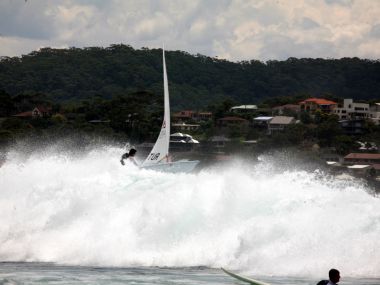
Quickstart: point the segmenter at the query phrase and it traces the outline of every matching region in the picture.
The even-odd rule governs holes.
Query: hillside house
[[[248,120],[239,117],[235,117],[231,116],[229,117],[225,117],[217,120],[217,127],[220,129],[233,129],[240,132],[244,132],[248,130],[249,122]]]
[[[227,146],[231,143],[231,139],[228,138],[224,136],[213,136],[208,140],[207,145],[208,147],[217,152],[223,152]]]
[[[370,106],[370,120],[374,122],[377,125],[379,125],[380,121],[380,103],[376,103],[372,106]]]
[[[352,99],[344,99],[343,106],[339,106],[334,109],[333,113],[340,117],[339,118],[340,120],[351,119],[365,119],[370,117],[370,109],[369,104],[363,103],[354,103]]]
[[[376,153],[351,153],[344,157],[344,163],[350,165],[367,165],[380,164],[380,154]]]
[[[255,114],[258,109],[259,108],[255,105],[241,105],[239,106],[235,106],[229,109],[231,113],[240,114]]]
[[[173,129],[180,132],[190,131],[194,131],[198,129],[201,126],[198,124],[190,124],[186,123],[182,122],[184,123],[176,123],[172,124]]]
[[[212,119],[212,112],[197,112],[196,115],[196,121],[200,122],[203,121],[207,121]]]
[[[228,116],[230,117],[226,117],[219,119],[218,118],[217,125],[220,127],[237,126],[244,126],[244,125],[248,126],[248,120],[238,117]]]
[[[20,113],[13,115],[13,117],[23,118],[27,119],[34,118],[46,118],[51,117],[52,113],[52,111],[51,107],[38,106],[33,109],[33,110]]]
[[[304,111],[309,113],[313,113],[318,110],[320,110],[326,113],[330,113],[336,108],[338,104],[336,102],[320,98],[309,98],[299,103],[301,111]]]
[[[268,128],[268,134],[272,134],[275,132],[282,131],[287,127],[292,124],[296,123],[296,119],[294,117],[284,116],[276,116],[271,120],[269,121]]]
[[[286,104],[281,106],[277,106],[273,108],[272,109],[272,114],[283,115],[288,113],[292,113],[299,114],[301,109],[300,105],[292,104]]]
[[[184,110],[173,114],[173,120],[177,122],[187,122],[193,119],[195,115],[195,112],[191,110]]]
[[[268,129],[269,123],[273,118],[272,116],[260,116],[253,119],[253,126],[257,128],[266,129]]]
[[[212,112],[198,112],[191,110],[184,110],[173,114],[173,121],[179,123],[192,121],[197,122],[207,121],[211,119],[212,119]]]

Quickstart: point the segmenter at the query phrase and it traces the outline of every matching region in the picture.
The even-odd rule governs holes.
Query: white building
[[[241,105],[239,106],[235,106],[230,109],[230,113],[231,112],[239,114],[246,114],[255,112],[259,108],[255,105]]]
[[[370,113],[369,104],[365,103],[354,103],[352,99],[344,99],[343,106],[341,107],[337,107],[333,110],[334,114],[338,115],[340,120],[349,119],[363,119],[368,118],[370,117]]]
[[[380,103],[375,103],[373,107],[372,105],[370,108],[370,119],[377,125],[379,125],[380,123]]]
[[[181,123],[176,123],[172,124],[173,129],[176,129],[180,131],[194,131],[198,129],[199,129],[200,125],[198,124],[188,124],[183,122]]]

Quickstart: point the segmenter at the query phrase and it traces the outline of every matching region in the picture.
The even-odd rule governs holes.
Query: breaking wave
[[[217,267],[224,266],[256,274],[286,276],[309,275],[325,275],[329,268],[336,267],[346,276],[379,277],[380,273],[380,199],[369,193],[365,185],[358,182],[331,177],[320,171],[293,170],[273,171],[274,160],[264,158],[256,164],[249,164],[236,161],[225,167],[203,169],[195,174],[170,174],[138,169],[132,165],[121,166],[118,160],[123,150],[115,147],[99,147],[78,156],[74,153],[58,153],[54,151],[36,152],[26,158],[20,152],[14,151],[8,155],[8,160],[0,169],[0,261],[25,261],[54,262],[62,264],[108,266],[201,266]]]

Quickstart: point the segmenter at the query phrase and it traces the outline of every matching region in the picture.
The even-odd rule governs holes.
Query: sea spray
[[[119,158],[123,150],[115,147],[99,147],[78,156],[72,153],[36,152],[23,159],[23,155],[17,152],[8,155],[8,160],[0,169],[0,261],[38,261],[77,265],[118,266],[203,266],[216,267],[225,266],[256,274],[285,276],[324,275],[330,267],[337,267],[347,276],[380,276],[380,210],[380,199],[368,193],[366,186],[360,182],[339,180],[320,171],[289,170],[273,171],[274,159],[263,158],[257,163],[252,165],[237,161],[228,166],[204,169],[194,174],[169,174],[137,169],[132,165],[121,166]]]

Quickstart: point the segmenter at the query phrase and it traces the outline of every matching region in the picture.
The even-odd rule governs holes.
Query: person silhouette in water
[[[316,284],[318,285],[337,285],[340,279],[340,272],[336,269],[330,269],[329,274],[329,280],[321,280],[321,281]]]
[[[135,150],[137,149],[131,148],[128,153],[124,153],[122,156],[120,161],[122,165],[126,165],[125,164],[124,160],[127,159],[131,161],[134,165],[138,166],[138,165],[134,157],[137,151]]]

